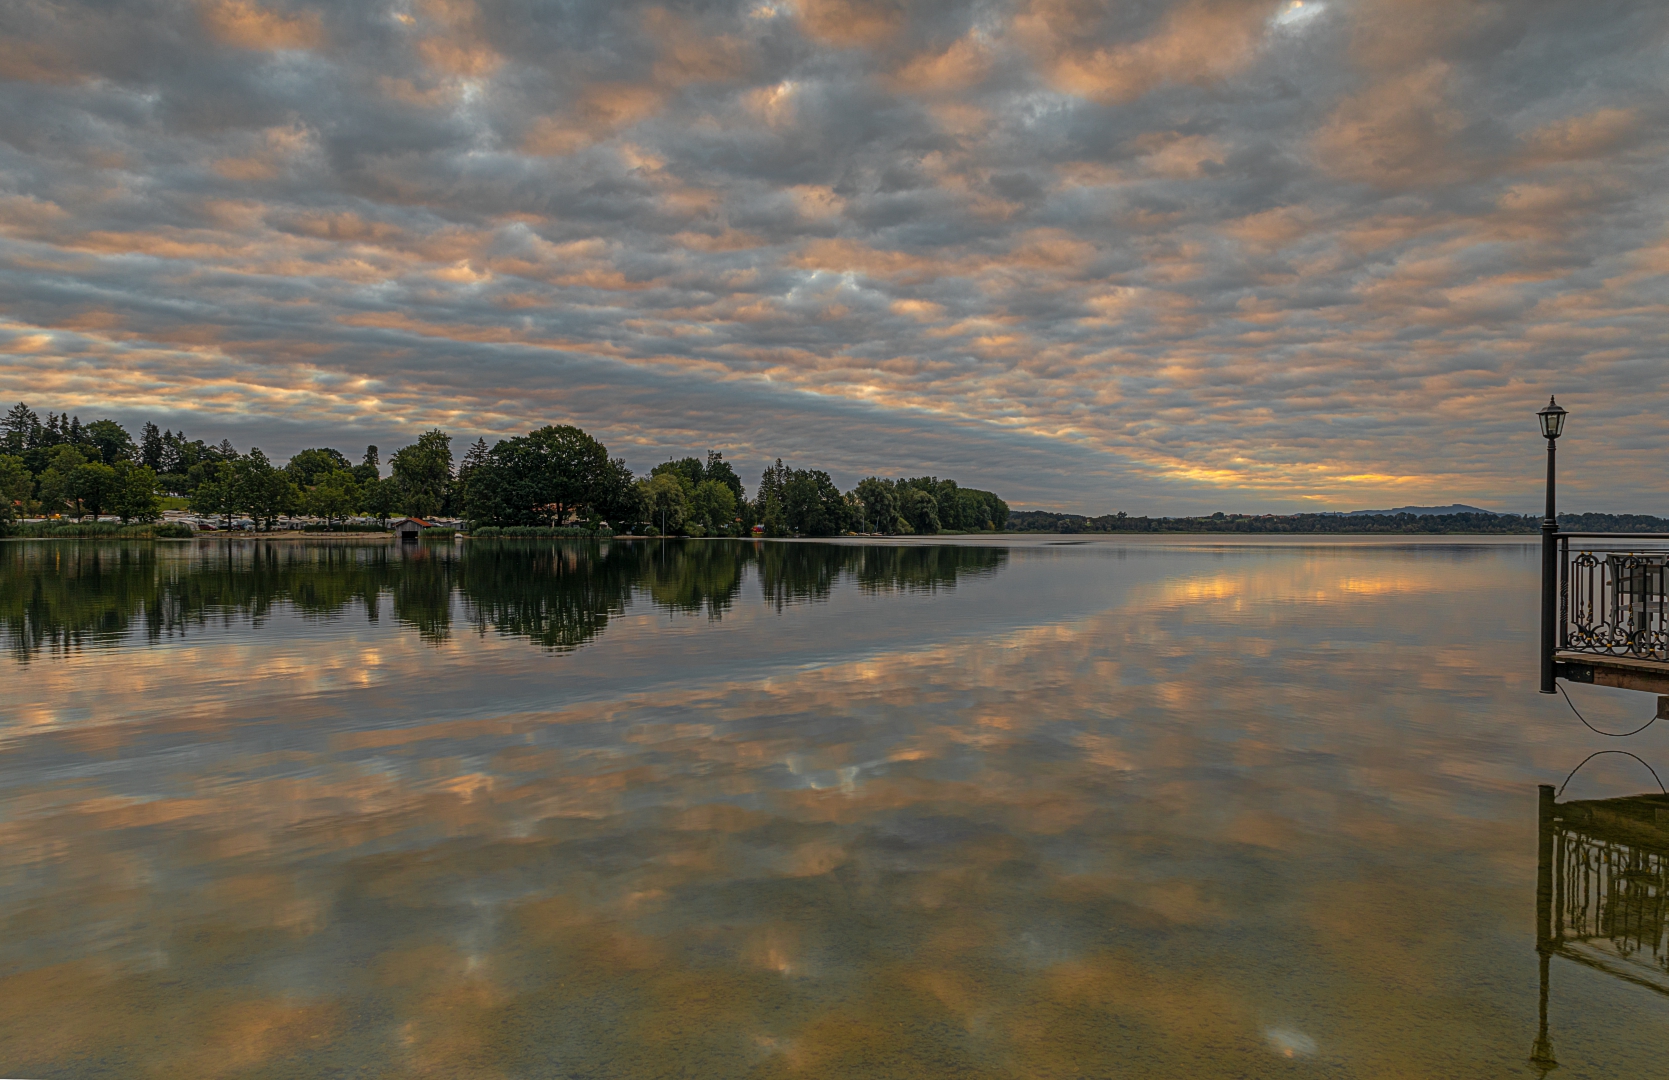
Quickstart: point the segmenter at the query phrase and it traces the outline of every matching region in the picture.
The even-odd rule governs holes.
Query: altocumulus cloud
[[[1529,414],[1555,389],[1575,412],[1569,456],[1577,503],[1597,509],[1665,509],[1666,177],[1669,9],[1658,3],[1431,0],[1028,0],[904,4],[885,0],[751,0],[677,3],[418,0],[363,4],[223,0],[21,1],[0,6],[0,392],[13,401],[257,435],[270,451],[413,434],[426,425],[494,436],[553,421],[585,425],[641,469],[668,452],[717,446],[752,472],[773,456],[831,467],[845,483],[869,472],[936,472],[1003,489],[1017,504],[1148,511],[1353,506],[1441,496],[1512,508],[1532,504],[1538,463]]]

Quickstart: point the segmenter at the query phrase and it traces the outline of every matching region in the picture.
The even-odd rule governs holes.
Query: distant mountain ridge
[[[1410,514],[1418,516],[1462,514],[1488,514],[1495,515],[1499,513],[1464,504],[1455,503],[1444,506],[1406,506],[1392,509],[1370,510],[1360,510],[1345,512],[1343,516],[1351,517],[1364,516],[1386,516],[1402,514]]]
[[[1336,533],[1391,534],[1538,534],[1540,518],[1468,508],[1459,512],[1445,512],[1448,508],[1411,508],[1396,511],[1345,513],[1310,513],[1283,515],[1215,514],[1208,517],[1172,518],[1132,517],[1123,512],[1092,517],[1044,511],[1010,511],[1007,529],[1014,532],[1083,533],[1278,533],[1317,534]],[[1669,532],[1669,518],[1635,514],[1559,514],[1560,529],[1575,532]]]

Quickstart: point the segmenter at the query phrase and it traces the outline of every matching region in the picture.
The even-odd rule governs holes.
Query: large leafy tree
[[[680,459],[670,460],[654,467],[651,471],[651,476],[670,475],[674,476],[684,484],[686,492],[693,491],[694,487],[706,479],[704,462],[699,458],[691,456]]]
[[[835,535],[848,528],[850,511],[847,501],[825,471],[788,468],[779,460],[764,471],[756,501],[756,513],[768,536],[779,536],[795,533],[803,535]]]
[[[730,464],[724,460],[720,452],[709,450],[703,472],[703,481],[714,481],[722,484],[729,489],[738,505],[745,501],[745,492],[741,479]]]
[[[651,524],[664,534],[680,531],[684,528],[690,511],[690,504],[685,485],[678,474],[663,470],[638,483],[640,503]]]
[[[796,470],[792,472],[783,494],[784,511],[789,530],[807,536],[823,536],[840,534],[848,527],[847,517],[848,509],[846,501],[828,474],[821,470]]]
[[[872,476],[859,482],[852,494],[859,519],[858,524],[865,532],[880,533],[894,533],[902,531],[900,527],[897,496],[892,482]]]
[[[708,479],[696,485],[690,496],[690,516],[710,532],[728,532],[734,524],[738,502],[731,488],[720,480]]]
[[[360,508],[361,490],[350,469],[339,469],[319,477],[316,484],[305,495],[304,504],[310,513],[325,519],[327,524],[332,524],[353,514]]]
[[[115,468],[98,461],[89,461],[75,468],[71,481],[74,498],[82,510],[97,518],[113,507],[119,488],[119,478]]]
[[[899,492],[900,514],[909,524],[913,532],[920,534],[934,534],[940,531],[941,526],[938,503],[935,497],[923,488],[915,486],[901,486]]]
[[[284,468],[290,479],[303,489],[310,488],[324,475],[339,471],[351,471],[353,466],[350,460],[339,451],[329,448],[311,448],[299,452],[291,458]]]
[[[137,449],[128,431],[115,421],[102,418],[88,425],[84,433],[85,442],[97,449],[102,463],[111,465],[120,460],[131,460],[137,456]]]
[[[450,447],[450,436],[438,429],[433,429],[420,436],[416,444],[399,449],[391,458],[392,476],[398,490],[402,508],[406,514],[421,517],[431,516],[445,509],[453,479],[453,458]]]
[[[691,493],[701,484],[708,481],[716,481],[730,489],[736,501],[740,503],[745,497],[743,484],[732,466],[724,460],[721,452],[709,450],[705,460],[692,456],[667,461],[652,468],[651,475],[672,473],[684,481],[687,493]]]
[[[210,465],[199,465],[203,472],[193,487],[188,504],[193,512],[204,516],[221,518],[224,524],[228,524],[232,515],[240,511],[239,492],[232,463],[226,462],[217,462]]]
[[[161,501],[157,477],[152,467],[119,460],[113,468],[115,475],[109,510],[120,517],[123,524],[134,521],[151,523],[161,516]]]
[[[278,517],[294,513],[300,508],[301,492],[288,475],[272,466],[265,454],[253,446],[249,453],[238,458],[232,465],[236,503],[263,528],[272,529]]]
[[[389,520],[397,510],[399,493],[392,478],[378,479],[373,477],[369,479],[359,479],[360,497],[360,508],[367,514],[375,517],[379,524],[386,527]],[[356,468],[356,480],[359,476],[359,468]]]
[[[464,485],[465,511],[474,520],[496,525],[533,525],[564,524],[573,516],[599,518],[629,514],[635,503],[630,474],[622,462],[608,458],[606,447],[576,426],[549,426],[495,444],[484,463],[471,467]]]
[[[77,491],[76,470],[88,462],[90,456],[79,447],[65,444],[55,447],[39,476],[39,496],[45,511],[49,513],[68,512],[79,515],[80,503]]]

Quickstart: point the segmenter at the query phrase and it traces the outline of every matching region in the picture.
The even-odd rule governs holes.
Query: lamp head
[[[1555,440],[1560,437],[1567,413],[1565,409],[1557,405],[1556,401],[1551,395],[1549,405],[1541,410],[1537,414],[1543,436],[1550,440]]]

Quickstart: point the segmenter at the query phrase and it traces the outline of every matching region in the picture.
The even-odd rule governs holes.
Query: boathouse
[[[433,527],[432,523],[420,518],[410,517],[404,517],[390,523],[390,530],[403,542],[413,542],[417,541],[423,530]]]

